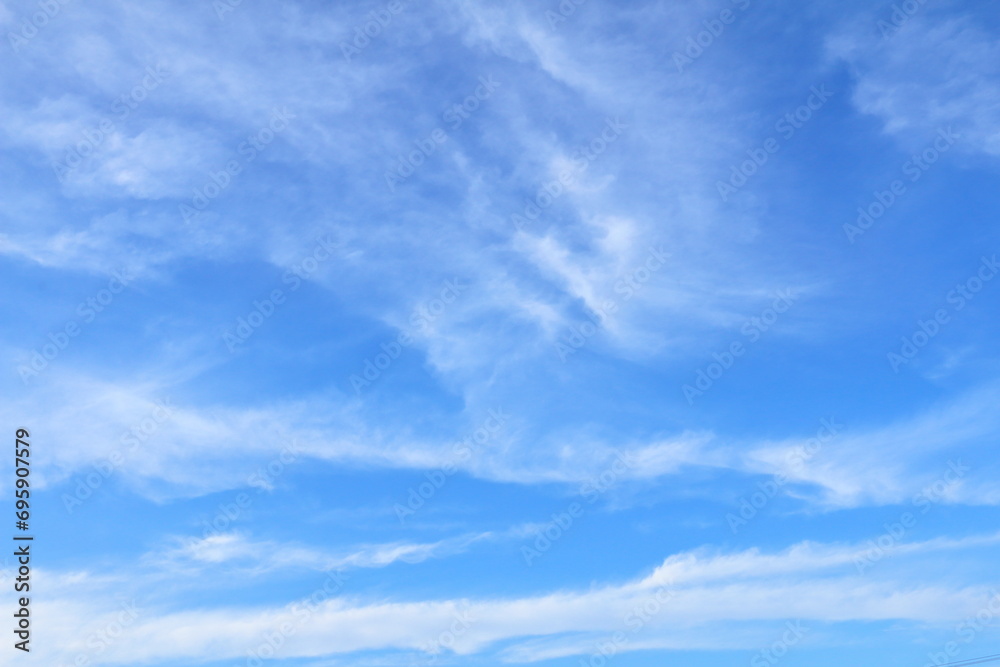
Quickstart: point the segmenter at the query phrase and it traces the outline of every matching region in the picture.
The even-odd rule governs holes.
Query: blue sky
[[[2,424],[32,431],[35,545],[33,653],[2,652],[1,664],[382,666],[387,665],[927,665],[1000,653],[998,397],[1000,74],[1000,16],[992,2],[551,1],[82,3],[2,2],[0,221]],[[13,466],[6,462],[0,489],[12,493]],[[11,557],[0,563],[5,589],[13,574]]]

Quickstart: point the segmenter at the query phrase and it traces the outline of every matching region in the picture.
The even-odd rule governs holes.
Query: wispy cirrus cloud
[[[281,649],[282,657],[317,657],[371,650],[422,651],[458,618],[466,618],[466,630],[456,637],[450,648],[458,655],[490,654],[503,641],[519,640],[499,653],[502,661],[525,662],[588,653],[604,634],[641,628],[637,642],[620,650],[651,648],[709,648],[708,638],[718,631],[718,623],[739,623],[745,626],[725,644],[731,649],[755,647],[773,634],[775,625],[794,617],[811,628],[817,624],[835,629],[838,622],[863,620],[905,622],[915,626],[951,624],[951,609],[975,609],[989,603],[991,593],[987,587],[939,583],[931,568],[924,583],[900,587],[888,568],[859,576],[852,563],[868,546],[800,543],[780,552],[763,553],[756,549],[726,554],[702,550],[674,555],[649,574],[622,584],[598,586],[587,591],[561,591],[524,598],[373,602],[338,597],[319,604],[305,615],[302,604],[244,611],[226,609],[144,616],[103,658],[113,665],[140,658],[148,661],[196,658],[212,644],[215,657],[240,656],[262,634],[287,622],[297,629]],[[960,553],[996,543],[996,535],[904,544],[895,557],[911,561],[943,550]],[[731,599],[754,599],[755,605],[733,606]],[[182,630],[187,636],[183,643],[168,640]],[[567,642],[565,633],[574,633],[578,638]]]

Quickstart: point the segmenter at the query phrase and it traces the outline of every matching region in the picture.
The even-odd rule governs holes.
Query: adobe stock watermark
[[[92,296],[79,303],[75,310],[77,317],[69,320],[59,329],[47,335],[48,342],[33,352],[28,363],[20,365],[17,371],[24,384],[44,371],[70,344],[72,340],[81,334],[87,324],[91,323],[112,304],[115,299],[134,279],[126,267],[112,273],[107,285]]]
[[[604,641],[595,644],[594,649],[586,659],[581,658],[578,663],[582,667],[605,667],[610,660],[621,652],[630,639],[637,634],[651,622],[668,604],[676,595],[676,591],[665,585],[659,587],[643,601],[633,606],[624,616],[622,621],[628,631],[619,630],[615,632]]]
[[[550,523],[540,530],[531,546],[522,545],[520,550],[526,564],[530,567],[537,559],[550,550],[555,543],[560,540],[585,513],[586,505],[574,500],[561,512],[552,514]],[[579,487],[578,492],[587,505],[591,505],[616,485],[622,475],[635,467],[636,463],[620,451],[613,460],[610,466],[593,479],[586,481]]]
[[[396,165],[390,170],[385,170],[384,177],[388,190],[393,192],[419,169],[449,138],[448,132],[440,128],[434,128],[426,138],[414,140],[415,149],[405,155],[398,155]],[[482,103],[489,99],[500,85],[492,76],[479,76],[479,84],[470,95],[466,96],[461,102],[453,104],[441,116],[451,131],[455,131],[481,107]]]
[[[238,317],[234,327],[223,332],[222,337],[230,353],[235,352],[245,342],[286,303],[287,296],[300,288],[304,281],[314,274],[322,264],[334,257],[337,244],[329,234],[316,240],[311,253],[294,264],[282,277],[282,284],[289,285],[288,291],[278,288],[273,289],[263,300],[254,300],[252,309],[244,316]]]
[[[295,633],[309,622],[322,605],[341,590],[349,577],[341,571],[331,571],[327,576],[322,585],[318,587],[309,595],[292,604],[289,609],[293,616],[291,620],[280,623],[276,628],[261,634],[261,641],[254,647],[247,650],[246,667],[260,667],[268,660],[278,657],[280,650]]]
[[[479,619],[473,615],[471,606],[468,602],[463,600],[458,608],[452,611],[453,620],[447,629],[441,631],[435,639],[424,643],[420,646],[421,650],[428,654],[426,659],[418,664],[429,665],[435,663],[439,655],[446,649],[453,651],[456,641],[467,633]]]
[[[289,127],[289,120],[298,117],[284,108],[273,110],[268,123],[249,135],[237,147],[237,153],[241,159],[230,159],[219,169],[210,171],[207,180],[200,186],[195,188],[190,203],[179,203],[179,211],[183,221],[188,224],[202,212],[233,183],[235,178],[242,173],[244,167],[252,162],[283,132]]]
[[[953,663],[954,659],[961,653],[963,645],[971,644],[984,630],[997,628],[993,623],[1000,614],[1000,592],[993,591],[987,601],[975,612],[964,618],[955,628],[956,639],[947,642],[940,651],[931,652],[927,654],[929,662],[925,663],[924,667],[938,667],[942,665]],[[970,661],[962,664],[971,665],[978,663]]]
[[[726,520],[734,536],[745,526],[749,524],[789,481],[789,476],[782,471],[773,475],[771,479],[757,483],[758,491],[740,498],[739,503],[739,515],[732,512],[727,513]],[[834,417],[820,419],[820,427],[813,438],[808,439],[804,445],[788,451],[784,460],[790,469],[800,470],[822,450],[824,446],[836,438],[846,426],[838,423]]]
[[[898,352],[887,352],[887,360],[893,372],[898,374],[901,366],[911,363],[922,349],[928,345],[951,320],[952,314],[962,310],[997,274],[1000,268],[995,254],[992,258],[982,257],[980,265],[976,273],[950,290],[946,296],[946,302],[951,308],[938,308],[928,320],[918,319],[916,329],[909,335],[901,337],[901,345]]]
[[[554,30],[569,19],[576,11],[578,7],[586,3],[588,0],[561,0],[557,7],[557,11],[547,10],[544,15],[550,28]]]
[[[427,330],[460,296],[468,287],[467,283],[462,285],[459,278],[445,281],[437,297],[415,308],[409,319],[410,329],[401,330],[395,339],[380,345],[381,352],[365,359],[362,372],[353,374],[348,378],[356,394],[360,394],[363,389],[368,388],[381,377],[384,372],[399,358],[403,350],[413,344],[416,333]]]
[[[59,665],[59,667],[89,667],[107,663],[97,659],[117,642],[134,625],[141,614],[134,599],[129,601],[122,600],[118,601],[123,610],[118,612],[103,627],[89,634],[86,640],[86,645],[89,650],[82,651],[76,655],[71,663]]]
[[[727,27],[735,22],[739,17],[741,12],[745,12],[751,5],[751,0],[731,0],[738,10],[724,9],[719,13],[718,18],[708,19],[702,22],[703,28],[694,35],[688,36],[686,45],[683,51],[674,51],[672,58],[679,73],[683,73],[685,68],[690,66],[708,50],[725,31]]]
[[[736,193],[747,184],[752,177],[770,160],[771,156],[779,152],[782,147],[782,140],[787,142],[814,117],[814,114],[823,108],[833,94],[824,84],[817,86],[812,86],[809,94],[804,103],[792,111],[787,113],[775,123],[774,130],[780,134],[780,139],[772,136],[766,139],[760,147],[747,149],[748,158],[737,165],[731,165],[729,181],[717,181],[716,187],[722,202],[728,202],[730,196]]]
[[[274,483],[291,465],[297,461],[302,451],[295,440],[285,445],[276,456],[247,476],[245,483],[250,487],[255,488],[258,496],[274,488]],[[234,495],[232,502],[219,503],[215,516],[210,520],[202,519],[203,529],[202,540],[223,535],[254,503],[254,496],[242,491]]]
[[[892,11],[888,19],[879,19],[876,24],[882,35],[883,39],[888,39],[894,35],[912,18],[917,14],[922,7],[926,4],[927,0],[902,0],[904,1],[892,5]]]
[[[54,19],[61,14],[64,6],[69,4],[71,0],[40,0],[37,4],[38,10],[25,17],[20,22],[18,32],[8,31],[8,40],[14,53],[18,53],[22,49],[33,39]]]
[[[778,292],[771,306],[763,310],[759,316],[752,317],[743,324],[740,331],[748,339],[745,345],[742,340],[733,340],[722,353],[716,352],[712,354],[713,360],[705,367],[697,370],[694,383],[682,385],[682,392],[689,405],[693,405],[695,398],[701,396],[713,386],[747,351],[747,345],[755,343],[779,320],[780,316],[789,310],[799,296],[793,289],[786,289]]]
[[[809,628],[803,626],[800,620],[793,622],[788,620],[785,625],[786,629],[778,640],[774,641],[770,646],[758,652],[750,661],[751,667],[772,667],[785,657],[790,650],[799,643],[808,632]]]
[[[502,429],[509,419],[509,415],[504,414],[501,407],[489,410],[487,418],[467,436],[453,445],[451,455],[442,466],[424,474],[427,481],[408,489],[406,504],[395,503],[393,509],[401,524],[405,524],[406,519],[412,516],[440,491],[449,479],[458,472],[460,464],[471,459],[474,453],[484,448]]]
[[[353,38],[350,42],[340,41],[340,47],[345,60],[349,62],[372,44],[393,21],[395,17],[403,11],[408,4],[408,0],[391,0],[383,7],[369,12],[367,16],[368,20],[361,25],[355,26]]]
[[[858,215],[854,224],[844,223],[842,228],[850,244],[854,244],[857,238],[867,232],[908,190],[905,182],[901,179],[894,179],[885,190],[877,190],[873,192],[873,198],[867,205],[859,206],[857,210]],[[938,135],[928,146],[918,153],[912,154],[910,158],[901,165],[900,169],[912,184],[916,182],[961,138],[949,128],[938,130]]]
[[[858,573],[862,574],[895,550],[909,531],[917,525],[919,518],[914,512],[909,510],[902,513],[895,522],[883,524],[884,532],[874,539],[868,541],[865,549],[854,556],[854,563]],[[920,514],[927,514],[933,506],[941,502],[950,490],[961,483],[971,468],[962,464],[961,460],[948,461],[948,467],[940,478],[923,489],[910,500],[914,510],[919,508]]]
[[[212,5],[217,17],[220,21],[224,20],[226,15],[232,12],[242,4],[243,0],[214,0]]]
[[[139,83],[132,87],[128,93],[119,96],[111,103],[111,110],[114,116],[105,116],[92,127],[81,130],[82,140],[64,150],[62,160],[53,162],[52,167],[59,182],[63,183],[72,171],[82,165],[85,159],[95,154],[109,137],[116,131],[115,121],[124,122],[170,74],[162,64],[146,67],[145,74]]]
[[[576,150],[570,159],[571,167],[560,172],[557,178],[542,184],[538,189],[534,198],[525,201],[523,212],[511,214],[510,221],[519,232],[539,218],[542,212],[553,205],[578,178],[589,169],[590,165],[609,148],[609,146],[617,141],[628,125],[621,122],[619,117],[611,118],[605,118],[605,125],[600,133],[584,146]]]
[[[568,332],[555,342],[556,351],[561,361],[566,364],[569,357],[584,347],[587,343],[600,329],[605,321],[618,311],[621,306],[631,300],[652,278],[666,263],[671,255],[661,248],[650,247],[645,261],[637,267],[618,277],[613,286],[615,297],[607,299],[596,309],[587,309],[587,315],[590,321],[575,325],[571,325]]]
[[[160,430],[162,426],[172,418],[174,409],[170,405],[170,398],[155,402],[155,406],[149,414],[120,435],[118,441],[120,446],[93,466],[95,471],[78,480],[73,495],[63,493],[62,500],[66,511],[71,514],[89,498],[142,446]]]

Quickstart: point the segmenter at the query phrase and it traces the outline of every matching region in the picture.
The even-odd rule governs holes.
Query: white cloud
[[[809,625],[878,620],[950,626],[956,610],[980,609],[991,595],[984,587],[937,583],[941,574],[933,563],[923,567],[921,584],[903,583],[892,576],[894,568],[879,568],[860,576],[853,570],[853,559],[867,547],[863,545],[823,545],[803,543],[778,553],[765,554],[756,550],[714,555],[701,551],[673,555],[649,575],[618,585],[597,586],[585,591],[565,591],[518,598],[396,602],[347,599],[339,589],[306,605],[304,599],[284,607],[206,610],[142,615],[103,658],[109,664],[153,660],[168,661],[212,655],[218,659],[234,658],[259,645],[262,636],[286,624],[293,629],[280,653],[284,657],[318,657],[372,650],[425,651],[457,622],[462,629],[450,643],[457,654],[483,653],[501,641],[522,640],[503,652],[508,660],[521,662],[589,652],[594,645],[583,639],[595,639],[620,630],[637,639],[622,650],[656,646],[680,649],[706,648],[704,630],[723,622],[743,628],[728,645],[732,648],[753,648],[762,644],[777,625],[792,617]],[[944,549],[956,552],[998,542],[995,536],[907,544],[893,556],[920,566],[919,557]],[[63,624],[65,613],[47,602],[38,609]],[[105,604],[103,613],[94,608],[77,610],[95,621],[112,613]],[[48,651],[68,654],[76,644],[71,638]],[[733,599],[748,602],[734,606]]]
[[[790,482],[781,491],[800,498],[808,509],[822,509],[908,503],[918,494],[945,480],[944,489],[933,489],[933,502],[968,504],[997,504],[1000,495],[988,482],[994,470],[979,454],[1000,428],[995,406],[996,388],[991,385],[883,425],[836,424],[837,434],[815,446],[815,432],[775,441],[723,438],[707,430],[612,442],[608,433],[597,436],[583,428],[555,432],[524,446],[517,416],[503,408],[503,423],[471,457],[456,458],[455,444],[492,420],[470,410],[450,420],[455,435],[433,438],[402,434],[390,436],[367,422],[355,401],[336,394],[319,394],[267,406],[197,406],[175,397],[177,380],[205,369],[146,369],[146,382],[118,384],[52,369],[45,371],[2,409],[14,421],[36,422],[39,436],[58,445],[39,457],[38,482],[47,486],[73,476],[90,473],[117,453],[125,460],[113,471],[142,494],[159,499],[197,495],[248,486],[252,472],[277,457],[289,458],[282,471],[311,458],[336,464],[424,470],[451,464],[479,479],[522,484],[561,483],[578,487],[611,469],[620,455],[630,465],[614,474],[616,484],[647,483],[697,467],[757,475],[785,475]],[[969,468],[956,477],[950,463]],[[139,445],[127,436],[138,429]],[[218,463],[194,466],[193,461]]]
[[[284,568],[303,568],[321,571],[346,570],[356,568],[382,568],[398,562],[416,564],[432,558],[442,558],[463,553],[479,542],[501,540],[513,535],[522,536],[525,529],[514,529],[503,533],[486,532],[465,534],[428,543],[399,542],[356,546],[339,552],[331,552],[294,544],[281,544],[271,541],[253,541],[239,533],[222,533],[199,538],[177,538],[178,545],[163,552],[151,552],[144,558],[153,567],[187,570],[203,574],[206,567],[223,564],[238,571],[258,575]]]
[[[811,498],[822,507],[850,507],[871,504],[909,503],[914,496],[947,476],[947,492],[935,498],[935,502],[996,504],[1000,496],[986,481],[994,474],[992,466],[983,464],[982,452],[988,451],[989,443],[1000,429],[1000,417],[995,410],[996,386],[990,385],[967,393],[960,398],[886,425],[861,430],[844,423],[836,436],[817,446],[808,437],[763,445],[748,444],[741,456],[743,470],[783,475],[793,482],[817,485],[820,489],[819,497]],[[958,474],[950,471],[952,462],[971,469]]]
[[[874,27],[877,19],[867,14],[847,31],[837,33],[828,40],[828,50],[832,56],[843,59],[851,65],[858,80],[852,99],[860,111],[879,117],[885,125],[886,132],[899,137],[911,148],[921,147],[933,140],[939,129],[952,127],[961,137],[958,145],[967,151],[1000,156],[1000,85],[996,82],[1000,67],[1000,42],[989,35],[972,15],[940,19],[934,16],[934,8],[929,6],[884,38]]]

